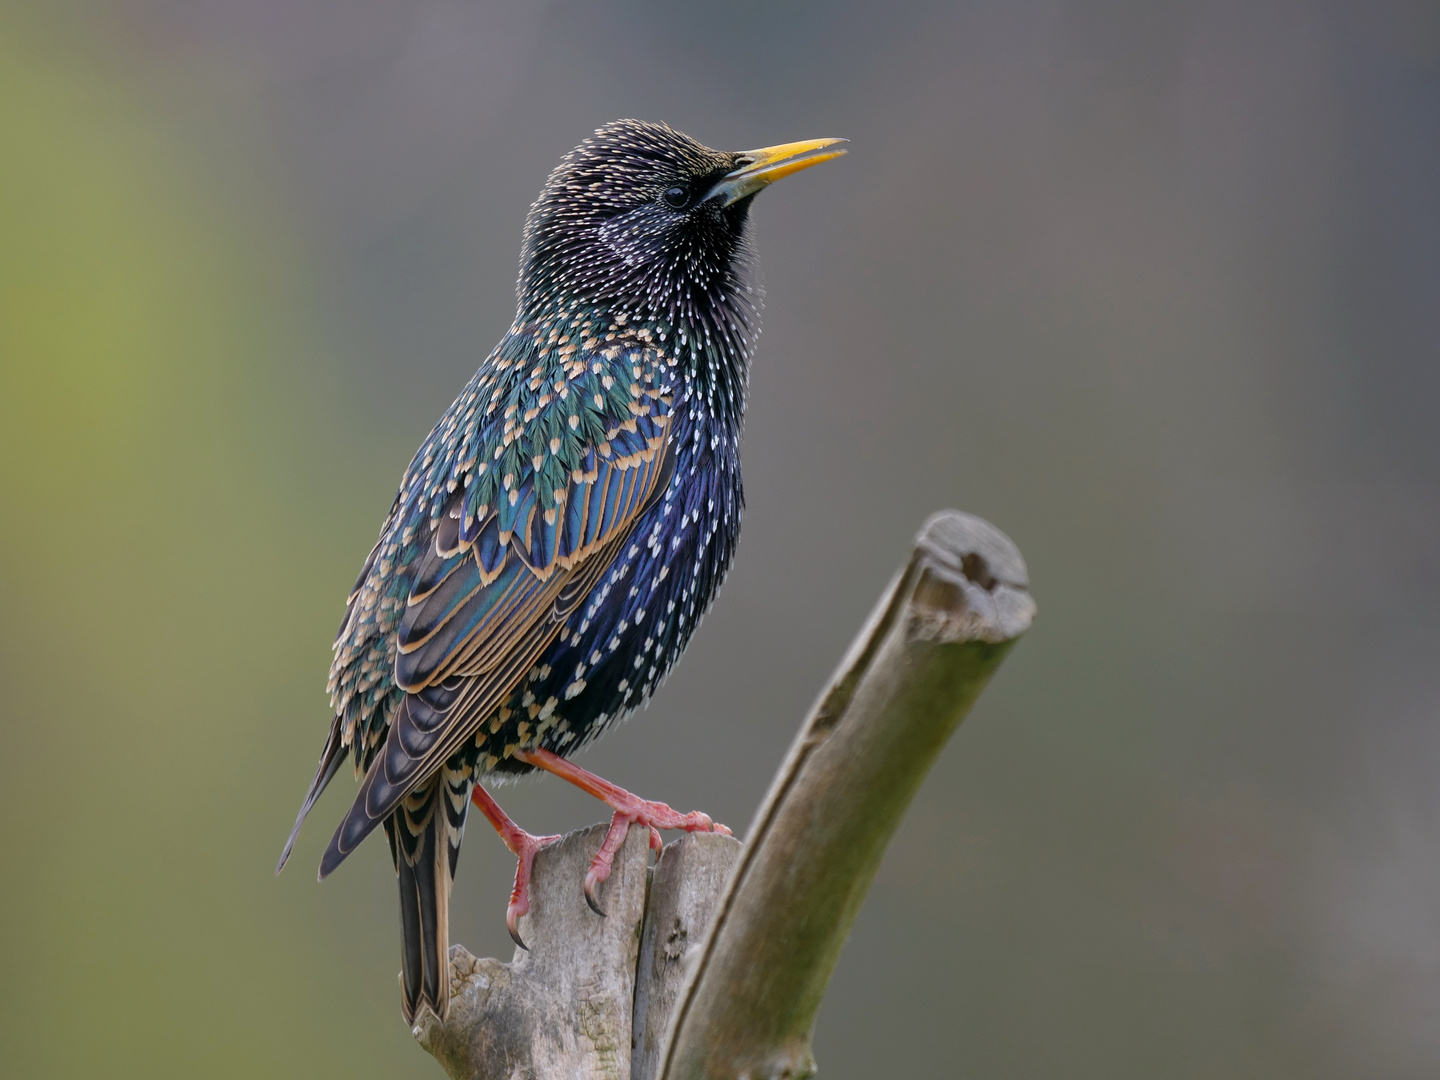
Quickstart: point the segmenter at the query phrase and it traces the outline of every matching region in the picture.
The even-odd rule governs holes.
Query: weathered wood
[[[531,911],[520,920],[520,931],[531,950],[517,949],[511,963],[475,958],[458,945],[451,948],[451,1012],[443,1026],[427,1011],[413,1029],[417,1039],[453,1077],[469,1080],[550,1080],[630,1080],[631,1012],[647,886],[648,830],[632,827],[599,896],[608,916],[601,918],[587,907],[580,887],[591,858],[602,843],[607,826],[601,824],[569,834],[537,855],[532,879]]]
[[[579,884],[606,826],[574,832],[536,857],[531,911],[521,930],[534,949],[505,964],[452,948],[452,1006],[446,1025],[427,1015],[415,1035],[456,1080],[778,1080],[812,1075],[811,1032],[829,977],[888,842],[924,776],[1002,658],[1035,615],[1023,559],[1008,538],[980,519],[949,510],[927,521],[908,563],[896,577],[805,723],[755,819],[747,845],[713,833],[685,836],[664,848],[646,897],[646,830],[631,829],[602,897],[610,917],[599,919],[585,906]]]
[[[711,930],[675,1011],[659,1075],[665,1080],[794,1080],[814,1073],[811,1039],[815,1018],[836,961],[891,836],[924,776],[1010,646],[1030,624],[1035,611],[1022,558],[1009,539],[981,519],[951,511],[935,515],[921,531],[911,558],[874,612],[797,737],[753,825]]]
[[[732,837],[714,833],[690,833],[666,845],[654,866],[640,951],[633,1022],[631,1080],[653,1080],[674,1004],[684,984],[690,961],[701,946],[741,849],[741,843]]]

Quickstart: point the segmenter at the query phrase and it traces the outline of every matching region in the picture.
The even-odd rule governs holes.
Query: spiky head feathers
[[[740,155],[715,151],[662,124],[619,119],[602,127],[567,155],[549,178],[527,219],[518,291],[521,320],[561,309],[588,308],[659,320],[679,328],[689,323],[714,326],[746,321],[750,302],[736,297],[745,291],[745,227],[750,199],[729,203],[706,195],[735,166]]]

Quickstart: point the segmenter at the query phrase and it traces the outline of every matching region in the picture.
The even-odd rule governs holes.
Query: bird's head
[[[738,319],[743,325],[751,306],[744,278],[746,220],[752,196],[774,180],[843,154],[838,139],[812,140],[739,153],[715,151],[662,124],[619,119],[602,127],[567,155],[551,175],[527,218],[518,291],[521,320],[557,311],[584,308],[664,321],[669,325],[724,328]]]

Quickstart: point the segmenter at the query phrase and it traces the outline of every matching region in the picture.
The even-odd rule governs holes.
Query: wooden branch
[[[655,865],[641,946],[634,1013],[632,1080],[654,1080],[674,1007],[742,850],[740,842],[732,837],[709,833],[690,834],[666,846]]]
[[[453,1077],[475,1080],[510,1080],[514,1077],[628,1080],[633,989],[647,886],[648,832],[632,828],[614,862],[612,874],[600,893],[609,918],[600,918],[586,906],[580,885],[592,857],[604,839],[606,824],[571,833],[535,856],[530,913],[521,919],[520,930],[531,951],[517,949],[511,963],[474,958],[458,946],[451,946],[451,1008],[443,1026],[426,1010],[414,1028],[415,1037]]]
[[[662,1059],[661,1080],[796,1078],[814,1074],[811,1039],[816,1014],[840,951],[888,843],[915,791],[1013,641],[1029,626],[1035,611],[1022,558],[1008,538],[979,518],[945,511],[926,522],[907,566],[899,573],[801,730],[757,817],[694,973],[677,1007],[671,1040]]]
[[[608,1078],[623,1080],[796,1080],[814,1074],[811,1038],[816,1014],[845,939],[902,814],[935,759],[1035,610],[1023,561],[1009,538],[978,518],[948,510],[933,517],[802,728],[758,813],[744,849],[729,838],[697,834],[667,845],[655,867],[647,904],[644,831],[632,829],[605,890],[606,920],[588,911],[578,887],[605,826],[574,833],[536,857],[532,909],[521,930],[536,951],[504,964],[452,948],[452,1006],[446,1025],[427,1015],[415,1035],[456,1080]]]
[[[648,830],[632,827],[600,895],[608,917],[598,918],[585,903],[579,886],[609,824],[599,824],[569,834],[537,855],[533,873],[531,912],[521,919],[520,930],[532,951],[516,950],[511,963],[476,958],[458,944],[451,947],[451,1010],[443,1026],[427,1010],[414,1026],[415,1037],[456,1080],[549,1080],[610,1080],[651,1079],[673,1004],[683,982],[683,958],[702,940],[741,848],[735,838],[716,834],[686,835],[666,845],[654,867],[647,893]]]

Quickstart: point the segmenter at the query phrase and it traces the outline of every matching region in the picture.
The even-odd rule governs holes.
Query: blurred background
[[[832,134],[852,139],[851,156],[766,192],[752,216],[769,300],[744,447],[749,508],[740,556],[721,599],[655,704],[582,758],[585,765],[648,796],[707,810],[743,831],[802,716],[931,510],[951,505],[989,517],[1027,556],[1041,615],[928,779],[865,907],[821,1015],[816,1047],[823,1076],[1421,1078],[1440,1074],[1440,3],[1287,2],[481,3],[476,0],[0,0],[0,703],[6,770],[0,789],[0,1070],[6,1077],[440,1077],[399,1018],[397,900],[385,844],[372,841],[321,887],[312,869],[353,788],[344,774],[318,808],[286,875],[270,874],[328,726],[324,685],[334,625],[411,452],[509,323],[522,218],[559,156],[609,118],[654,118],[728,150]],[[452,940],[508,959],[503,910],[514,862],[480,823],[471,828],[452,905]],[[602,818],[599,805],[549,779],[509,790],[505,806],[533,832],[565,831]]]

